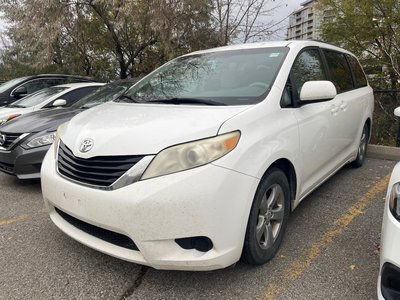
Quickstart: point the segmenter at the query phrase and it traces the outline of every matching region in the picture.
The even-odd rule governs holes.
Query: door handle
[[[332,105],[331,108],[331,113],[333,114],[337,114],[339,111],[339,107],[335,105]]]

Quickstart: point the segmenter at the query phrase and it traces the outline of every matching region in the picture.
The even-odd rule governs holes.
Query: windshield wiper
[[[176,98],[162,99],[161,99],[146,101],[146,103],[155,103],[174,104],[200,104],[216,106],[224,106],[227,104],[219,102],[207,99],[195,98],[182,98],[174,97]]]
[[[114,101],[119,102],[119,100],[121,100],[125,102],[141,103],[144,103],[141,101],[137,100],[137,99],[132,97],[125,94],[124,94],[120,96]],[[127,100],[129,101],[124,101]],[[124,99],[126,100],[123,100]]]

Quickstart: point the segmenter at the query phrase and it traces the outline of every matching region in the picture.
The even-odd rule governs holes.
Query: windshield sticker
[[[277,57],[281,54],[279,53],[271,53],[269,56],[270,58]]]

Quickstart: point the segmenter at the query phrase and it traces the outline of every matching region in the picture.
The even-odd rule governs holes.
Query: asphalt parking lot
[[[0,174],[0,299],[214,299],[376,299],[376,284],[379,262],[379,245],[381,221],[388,179],[395,162],[375,159],[368,159],[361,169],[344,168],[305,199],[292,214],[283,244],[277,256],[266,265],[254,267],[239,263],[228,269],[210,272],[186,272],[160,271],[119,260],[90,249],[74,241],[55,227],[44,210],[39,181],[20,181],[15,178]]]

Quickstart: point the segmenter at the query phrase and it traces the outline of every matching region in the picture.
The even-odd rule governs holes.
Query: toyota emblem
[[[92,139],[87,138],[85,139],[81,142],[80,149],[79,147],[80,152],[85,153],[91,150],[93,146],[94,142]]]

